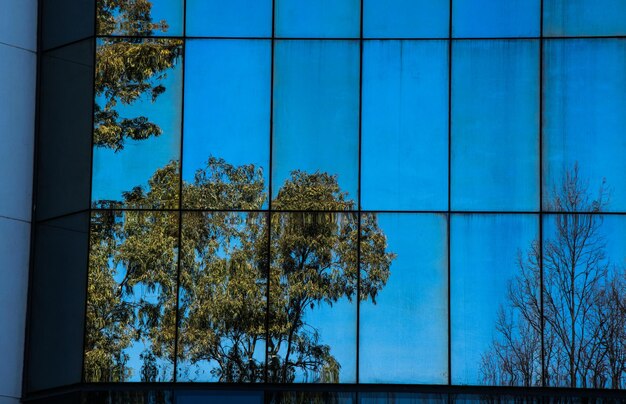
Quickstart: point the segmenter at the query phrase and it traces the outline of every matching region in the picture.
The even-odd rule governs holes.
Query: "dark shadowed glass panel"
[[[626,257],[626,216],[589,214],[563,215],[544,215],[543,269],[544,295],[546,385],[551,386],[622,389],[626,384],[625,361],[623,353],[626,349],[626,312],[623,305],[626,300],[626,273],[624,264]],[[584,185],[580,180],[564,183],[562,189],[552,198],[558,198],[565,191],[579,191],[590,199],[580,199],[579,211],[592,206],[602,206],[602,202],[584,189]]]
[[[264,382],[266,337],[267,287],[267,258],[268,250],[267,215],[259,213],[216,212],[212,213],[189,212],[182,215],[181,268],[179,298],[178,381],[217,382]]]
[[[363,26],[365,38],[447,38],[449,31],[449,2],[437,0],[363,0]]]
[[[26,390],[30,392],[81,382],[82,351],[84,326],[85,288],[87,272],[88,233],[89,219],[88,214],[82,213],[40,223],[35,228],[36,234],[34,262],[31,278],[29,325],[27,357]],[[11,267],[2,270],[13,270]]]
[[[290,0],[275,0],[275,31],[277,37],[298,38],[358,38],[360,34],[360,10],[361,6],[359,0],[320,0],[312,1]]]
[[[453,215],[451,223],[451,274],[450,294],[451,298],[451,348],[452,384],[533,386],[541,384],[540,268],[539,264],[538,219],[536,215],[475,215]]]
[[[453,6],[453,19],[452,23],[453,37],[462,38],[497,37],[536,37],[540,35],[541,7],[541,0],[457,0],[452,2]]]
[[[174,395],[172,391],[158,389],[152,390],[146,389],[142,390],[127,390],[117,391],[114,389],[107,391],[92,391],[83,393],[81,403],[96,404],[174,404]]]
[[[263,392],[253,391],[212,391],[200,390],[198,391],[180,391],[175,393],[176,400],[176,404],[204,404],[208,402],[212,404],[264,404],[264,396]]]
[[[453,43],[452,102],[452,121],[451,202],[453,210],[537,210],[539,198],[539,138],[539,79],[538,42],[534,40],[493,40],[489,41],[462,41]]]
[[[41,44],[42,50],[49,49],[93,36],[95,32],[94,21],[94,12],[95,0],[40,0],[41,26]],[[28,5],[28,8],[35,6],[36,2]]]
[[[399,210],[446,210],[448,201],[448,46],[446,41],[368,41],[364,44],[363,67],[362,157],[362,205],[364,209]]]
[[[425,393],[392,392],[366,392],[359,394],[359,404],[416,404],[418,403],[429,404],[443,403],[448,402],[448,394]]]
[[[186,0],[187,14],[186,35],[191,36],[224,37],[272,37],[272,0]]]
[[[544,50],[544,94],[543,147],[544,164],[543,181],[543,209],[556,210],[561,209],[551,205],[548,197],[554,188],[567,179],[568,173],[576,169],[582,179],[588,182],[591,191],[595,193],[604,181],[609,202],[603,209],[609,211],[626,211],[626,135],[626,113],[626,40],[606,39],[582,40],[551,40],[546,42]]]
[[[445,215],[407,214],[370,214],[362,215],[361,262],[362,279],[361,289],[370,285],[369,280],[374,271],[382,269],[386,275],[374,289],[369,299],[360,304],[360,383],[377,383],[446,384],[448,379],[448,285],[446,219]]]
[[[282,391],[275,392],[267,392],[266,395],[265,402],[269,404],[289,404],[304,403],[319,404],[323,403],[342,404],[349,404],[356,403],[356,393],[346,392],[330,392]]]
[[[92,131],[93,93],[93,40],[86,40],[52,51],[43,53],[40,59],[40,81],[39,118],[37,148],[36,218],[40,220],[87,209],[89,205],[90,164],[90,154]]]
[[[87,299],[87,306],[84,369],[84,379],[88,382],[125,382],[132,381],[155,382],[173,381],[173,371],[175,335],[177,266],[179,224],[178,213],[130,211],[98,211],[92,213],[90,235],[89,276]]]
[[[185,77],[185,108],[183,178],[183,206],[188,208],[233,209],[258,209],[267,203],[267,185],[269,181],[269,173],[271,58],[270,40],[189,40],[186,45]]]
[[[97,46],[96,65],[92,199],[92,206],[114,206],[154,208],[178,208],[180,150],[182,102],[182,41],[170,39],[136,40],[100,39]]]
[[[357,41],[277,41],[275,52],[273,158],[273,182],[272,197],[276,198],[279,191],[288,182],[302,174],[307,175],[316,173],[324,177],[335,176],[341,192],[346,192],[348,199],[355,200],[357,196],[358,181],[359,103],[359,45]],[[317,198],[310,195],[293,204],[288,209],[310,209]],[[318,207],[325,210],[330,207]]]
[[[293,382],[316,383],[356,383],[356,307],[358,220],[356,214],[340,213],[294,213],[276,213],[271,215],[271,244],[268,364],[270,382],[289,383]]]
[[[104,0],[96,0],[97,8],[97,35],[136,36],[183,36],[183,30],[184,0],[166,0],[132,1]]]
[[[626,34],[626,2],[620,0],[544,0],[544,35],[549,36],[603,36],[622,35]]]

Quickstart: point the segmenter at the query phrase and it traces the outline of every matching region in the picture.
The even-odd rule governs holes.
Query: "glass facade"
[[[626,226],[625,108],[626,102],[626,9],[619,1],[373,0],[293,1],[101,1],[97,3],[93,82],[89,90],[94,102],[90,189],[82,192],[90,219],[82,381],[90,383],[147,382],[197,382],[249,384],[393,385],[548,387],[620,389],[626,385]],[[328,396],[274,390],[269,402],[392,402],[480,400],[477,396],[372,392],[357,396],[348,390]],[[261,401],[252,390],[239,393],[225,391],[217,400]],[[187,391],[174,401],[197,403],[201,394]]]

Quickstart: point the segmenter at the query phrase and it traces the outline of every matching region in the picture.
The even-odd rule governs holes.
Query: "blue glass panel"
[[[356,214],[340,213],[292,213],[272,213],[271,220],[271,246],[269,324],[268,359],[269,381],[280,383],[302,382],[307,383],[356,383],[356,334],[357,326],[356,307],[358,218]]]
[[[181,42],[168,39],[136,41],[106,39],[98,43],[96,88],[92,188],[92,204],[101,206],[110,202],[119,203],[123,206],[142,207],[160,207],[169,208],[178,207],[178,178],[180,151],[182,103],[182,89]],[[134,68],[143,59],[155,63],[145,67],[151,69],[149,74],[140,73]],[[171,66],[161,62],[156,62],[155,53],[159,53],[161,58],[171,58]],[[129,71],[125,74],[115,74],[120,64]],[[131,48],[130,57],[123,56]]]
[[[362,205],[365,210],[447,210],[448,154],[448,47],[447,41],[367,41],[364,48],[363,63],[362,164]]]
[[[524,369],[528,369],[529,385],[539,385],[541,374],[541,348],[539,272],[538,219],[536,215],[453,215],[451,225],[451,265],[451,342],[452,384],[489,385],[525,385]],[[503,359],[508,360],[512,370],[510,374],[502,363]],[[513,299],[521,294],[526,298],[523,302]],[[523,358],[515,358],[514,348]],[[524,313],[533,321],[525,321]]]
[[[543,208],[553,210],[549,199],[553,188],[561,183],[568,173],[577,168],[581,177],[595,193],[604,181],[610,201],[604,209],[610,211],[626,211],[626,203],[626,117],[626,41],[622,40],[551,40],[546,42],[544,62],[544,102],[543,139],[544,177]]]
[[[98,34],[102,35],[139,36],[183,36],[183,30],[184,0],[152,0],[143,2],[131,1],[97,1],[98,5]]]
[[[626,343],[626,331],[623,304],[626,298],[626,272],[623,266],[626,248],[626,216],[589,214],[561,215],[544,215],[543,270],[544,315],[545,321],[544,338],[547,347],[545,361],[548,386],[605,388],[622,389],[624,377],[615,353],[624,351]],[[566,186],[571,191],[581,191],[583,197],[590,198],[583,204],[592,204],[593,195],[583,190],[585,184],[579,180],[569,182]],[[577,358],[574,362],[570,362],[570,358]]]
[[[544,0],[544,35],[549,36],[603,36],[626,35],[626,3],[622,0]]]
[[[391,261],[388,279],[380,288],[374,302],[370,300],[361,303],[360,314],[360,383],[391,383],[446,384],[448,379],[448,317],[447,224],[445,215],[407,214],[368,214],[363,219],[362,226],[364,230],[361,251],[362,260],[368,261],[369,251],[375,251],[379,258]],[[385,235],[387,243],[386,256],[376,249],[372,249],[371,229],[380,225],[381,233]]]
[[[87,302],[84,375],[87,382],[124,382],[128,381],[161,382],[173,381],[176,316],[179,215],[175,213],[156,211],[147,212],[137,211],[94,211],[91,218],[88,292]]]
[[[268,243],[266,214],[256,213],[216,212],[212,213],[188,212],[182,215],[181,256],[181,267],[178,300],[179,316],[177,381],[212,382],[262,382],[265,378],[265,362],[267,303],[267,259]]]
[[[269,162],[271,49],[270,40],[189,40],[186,45],[185,108],[183,178],[185,185],[183,192],[183,206],[192,208],[231,209],[259,209],[267,200],[267,185],[269,181]],[[219,183],[232,187],[234,192],[213,198],[206,193],[203,198],[195,192],[203,189],[210,193],[210,186],[218,187]],[[254,173],[243,180],[237,180],[236,176],[243,171],[245,165]],[[229,165],[240,172],[227,172]],[[253,187],[253,195],[244,189]],[[198,179],[198,169],[204,175]],[[220,162],[209,158],[225,160]]]
[[[536,37],[540,35],[540,22],[541,4],[540,0],[454,0],[453,5],[453,37],[469,38],[482,37]]]
[[[437,0],[363,0],[363,10],[364,38],[447,38],[449,34],[449,2]]]
[[[360,0],[319,0],[313,1],[291,0],[275,0],[275,28],[277,37],[300,38],[319,38],[323,37],[340,38],[358,38],[360,34]]]
[[[272,29],[272,0],[186,0],[187,14],[186,36],[243,37],[271,37]]]
[[[359,404],[408,404],[436,404],[443,403],[448,401],[448,395],[443,393],[418,393],[396,392],[364,392],[359,394]],[[460,401],[456,400],[457,395],[455,395],[455,403]]]
[[[340,190],[348,193],[347,198],[354,200],[357,196],[358,176],[359,76],[359,45],[357,41],[278,41],[275,48],[273,159],[273,194],[274,199],[294,169],[310,174],[317,173],[336,176]],[[305,206],[291,205],[289,209],[301,209]]]
[[[456,41],[453,46],[452,99],[452,141],[451,182],[452,209],[458,210],[538,210],[539,176],[539,83],[538,42],[534,40],[496,40],[490,41]]]

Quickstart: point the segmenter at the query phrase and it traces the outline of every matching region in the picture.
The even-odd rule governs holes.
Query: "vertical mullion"
[[[544,323],[543,288],[543,41],[543,0],[541,0],[539,14],[539,236],[539,294],[540,317],[541,345],[541,379],[539,385],[544,387],[547,385],[546,381],[545,344],[544,335],[545,321]]]
[[[453,45],[452,36],[453,12],[453,0],[449,0],[449,20],[448,43],[448,180],[447,222],[447,263],[448,269],[447,278],[447,311],[448,316],[447,320],[448,336],[447,346],[448,352],[448,381],[448,385],[452,384],[451,338],[452,334],[451,327],[451,247],[450,243],[451,239],[451,197],[452,189],[451,176],[452,134],[452,49]]]
[[[185,95],[185,83],[186,35],[186,0],[183,0],[183,27],[182,50],[181,62],[182,76],[181,103],[181,119],[180,142],[179,171],[178,220],[177,269],[176,289],[175,294],[176,296],[174,342],[173,381],[177,382],[178,364],[178,343],[179,337],[180,315],[179,305],[180,293],[181,266],[182,258],[182,237],[183,215],[183,178],[182,174],[183,168],[184,139]]]
[[[360,301],[361,287],[360,289],[361,271],[360,267],[361,259],[361,221],[362,207],[361,203],[362,189],[362,118],[363,74],[363,50],[364,46],[363,35],[363,21],[364,1],[360,0],[360,13],[359,58],[359,86],[358,139],[358,179],[357,212],[357,260],[355,269],[357,274],[356,309],[356,384],[360,382]]]
[[[266,246],[267,250],[266,275],[266,306],[265,331],[266,337],[264,375],[265,384],[269,382],[269,369],[268,364],[269,358],[270,336],[270,303],[271,295],[270,291],[271,283],[271,243],[272,221],[273,175],[273,121],[274,99],[274,76],[275,42],[275,4],[276,0],[272,0],[271,32],[270,67],[270,97],[269,120],[269,168],[268,201],[268,211],[266,220],[267,234]]]

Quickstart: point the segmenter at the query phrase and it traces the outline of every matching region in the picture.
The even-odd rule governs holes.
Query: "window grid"
[[[361,238],[361,216],[372,213],[424,214],[445,214],[447,219],[448,307],[448,385],[452,385],[452,366],[453,368],[451,341],[451,296],[450,281],[451,265],[450,224],[452,215],[477,214],[493,214],[534,215],[538,217],[540,251],[543,251],[543,217],[562,214],[573,215],[624,216],[626,212],[621,211],[595,212],[560,212],[544,210],[543,202],[543,88],[544,44],[546,40],[591,39],[622,39],[626,37],[617,35],[581,36],[554,36],[544,37],[543,0],[540,5],[540,35],[519,37],[453,37],[453,0],[450,0],[449,25],[449,34],[445,37],[387,37],[381,38],[363,37],[363,0],[360,6],[360,34],[358,38],[348,37],[319,37],[315,38],[285,37],[275,37],[275,0],[272,0],[272,37],[186,36],[186,8],[184,4],[183,36],[158,36],[159,39],[183,39],[181,64],[183,81],[182,112],[184,117],[185,67],[185,54],[186,40],[214,39],[219,40],[271,40],[271,83],[270,87],[269,164],[268,209],[191,209],[183,207],[182,181],[184,154],[184,119],[181,119],[181,129],[178,209],[134,208],[105,209],[92,206],[88,212],[103,211],[113,211],[178,212],[179,216],[179,244],[181,239],[183,214],[190,212],[255,212],[267,214],[268,228],[271,228],[272,213],[357,213],[359,218],[358,223],[358,237]],[[453,97],[452,79],[453,43],[462,41],[533,40],[539,40],[539,176],[539,207],[537,211],[477,210],[451,210],[452,194],[451,179],[454,174],[451,168],[453,138],[452,133],[453,122],[451,116]],[[363,69],[363,43],[376,40],[387,41],[401,40],[420,41],[448,40],[448,190],[446,210],[369,210],[361,208],[361,168]],[[321,41],[358,40],[360,52],[359,71],[359,148],[357,209],[352,211],[340,210],[282,210],[273,208],[273,174],[273,136],[274,80],[275,46],[277,42],[290,40],[307,41]],[[356,343],[356,384],[359,384],[359,364],[360,300],[357,298]],[[543,328],[545,324],[542,319],[542,358],[541,386],[546,387],[546,374],[544,336]],[[96,35],[96,38],[137,39],[151,39],[156,37],[150,36],[134,36]],[[175,351],[173,382],[177,382],[178,370],[178,335],[174,339]],[[267,298],[266,333],[269,341],[270,279],[268,275]],[[180,288],[181,255],[179,252],[177,260],[177,296]],[[265,378],[267,383],[268,375],[268,352],[266,348],[265,357]],[[270,251],[271,231],[267,231],[267,240],[268,254]],[[179,310],[176,310],[176,335],[179,330]],[[357,257],[360,264],[361,243],[357,242]],[[541,283],[543,286],[543,258],[540,262],[541,268]],[[360,275],[357,279],[357,297],[360,290]],[[61,215],[44,220],[49,221],[68,216]],[[541,306],[543,311],[543,293],[541,293]],[[82,376],[84,382],[84,358],[83,354],[83,369]],[[96,52],[94,46],[94,67],[96,60]],[[90,182],[90,196],[93,182]]]

